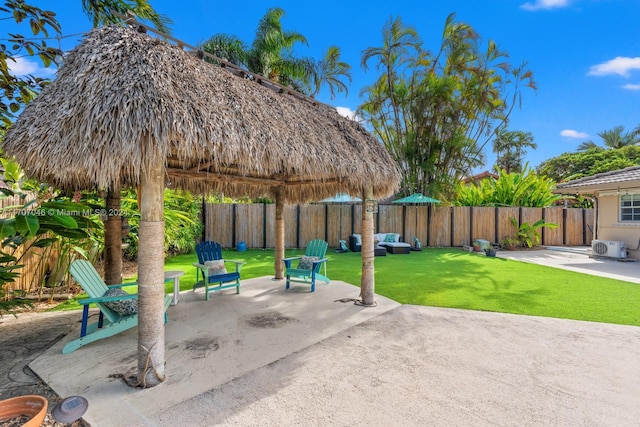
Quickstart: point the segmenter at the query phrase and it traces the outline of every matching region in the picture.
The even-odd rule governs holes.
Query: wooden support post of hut
[[[142,387],[152,387],[164,381],[165,377],[164,296],[164,168],[161,156],[152,156],[147,168],[141,172],[140,195],[140,209],[138,267],[138,382]]]
[[[275,191],[275,259],[274,263],[275,279],[280,280],[284,278],[284,264],[283,262],[285,250],[285,236],[284,213],[284,200],[282,188],[278,187]]]
[[[373,192],[370,186],[363,192],[362,227],[362,267],[361,290],[361,295],[362,305],[369,306],[375,305],[374,297],[375,289],[374,260],[374,241],[373,237],[374,227],[373,217],[374,211],[366,204],[373,199]]]

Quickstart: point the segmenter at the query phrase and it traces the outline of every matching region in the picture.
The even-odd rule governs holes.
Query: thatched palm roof
[[[284,187],[284,199],[290,201],[315,200],[342,192],[359,195],[366,186],[373,185],[374,197],[387,197],[397,189],[400,177],[394,162],[386,150],[359,124],[341,116],[332,108],[308,99],[272,90],[267,82],[259,83],[235,75],[224,68],[207,63],[176,46],[125,27],[106,27],[91,31],[75,49],[68,54],[54,81],[28,106],[4,137],[3,151],[16,158],[29,175],[63,188],[136,186],[150,159],[157,156],[165,160],[167,180],[174,186],[197,192],[223,192],[229,195],[274,195],[274,187]]]

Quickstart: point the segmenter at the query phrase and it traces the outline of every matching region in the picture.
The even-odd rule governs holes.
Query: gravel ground
[[[17,317],[7,314],[0,318],[0,400],[18,396],[34,394],[46,397],[48,401],[48,414],[42,426],[62,426],[69,425],[55,422],[50,415],[51,411],[62,399],[29,368],[28,364],[35,359],[57,341],[69,333],[80,320],[78,311],[68,312],[45,313],[29,312],[17,314]],[[74,427],[89,426],[81,420],[71,424]],[[3,421],[1,426],[12,425],[7,421]]]

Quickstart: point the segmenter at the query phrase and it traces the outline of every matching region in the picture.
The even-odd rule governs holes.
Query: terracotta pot
[[[0,401],[0,421],[14,418],[22,416],[26,416],[30,419],[22,426],[27,427],[40,427],[44,421],[47,411],[48,403],[47,399],[42,396],[36,395],[24,395]]]

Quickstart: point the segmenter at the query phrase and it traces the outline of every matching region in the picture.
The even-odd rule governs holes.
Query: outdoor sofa
[[[377,247],[384,247],[388,253],[395,254],[410,254],[411,245],[402,241],[398,233],[374,233],[374,240],[378,241]],[[361,252],[362,237],[361,234],[354,234],[349,237],[349,245],[352,252]]]

